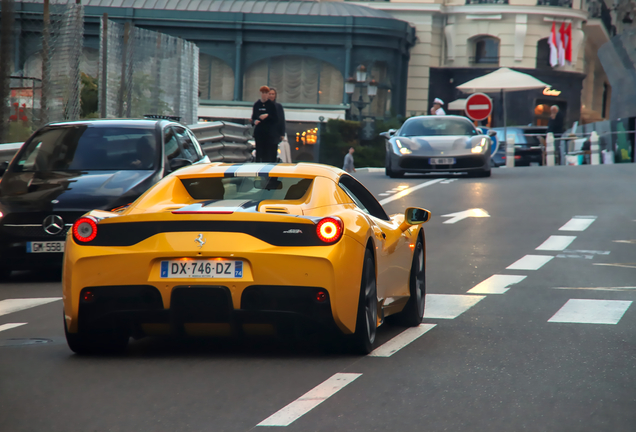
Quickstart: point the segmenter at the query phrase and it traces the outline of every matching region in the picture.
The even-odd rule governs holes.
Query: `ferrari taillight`
[[[91,217],[85,216],[77,220],[74,224],[72,230],[73,235],[76,241],[84,243],[89,242],[95,238],[97,233],[97,224],[95,219]]]
[[[319,221],[316,227],[317,235],[321,241],[331,244],[337,242],[341,238],[343,231],[343,226],[342,221],[338,218],[330,217],[326,217]]]

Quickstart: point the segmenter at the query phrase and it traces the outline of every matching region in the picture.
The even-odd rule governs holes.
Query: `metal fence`
[[[34,3],[30,9],[16,8],[14,0],[1,0],[0,9],[0,142],[23,140],[35,129],[50,121],[71,120],[79,118],[81,113],[80,94],[81,90],[80,77],[80,59],[82,55],[84,16],[82,5],[72,0],[46,0],[41,3]]]
[[[109,20],[105,14],[101,24],[100,53],[99,99],[100,117],[107,118],[141,117],[147,114],[170,115],[181,117],[184,123],[191,124],[197,122],[198,98],[198,65],[199,51],[196,45],[185,40],[149,30],[138,28],[128,23],[122,25]]]

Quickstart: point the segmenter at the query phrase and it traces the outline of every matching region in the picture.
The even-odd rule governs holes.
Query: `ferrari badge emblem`
[[[203,236],[203,234],[199,234],[197,238],[196,237],[195,241],[198,245],[201,249],[206,242],[206,241]]]

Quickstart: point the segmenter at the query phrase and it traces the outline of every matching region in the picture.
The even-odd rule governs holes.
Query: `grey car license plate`
[[[430,158],[428,162],[432,165],[452,165],[456,163],[455,158]]]
[[[63,253],[65,248],[65,241],[44,241],[42,242],[27,242],[26,247],[26,253]]]

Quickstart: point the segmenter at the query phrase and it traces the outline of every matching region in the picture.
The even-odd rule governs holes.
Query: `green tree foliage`
[[[98,118],[98,92],[97,79],[82,72],[81,75],[81,84],[82,86],[80,94],[81,114],[81,118]]]
[[[323,125],[320,140],[320,162],[342,168],[344,157],[351,146],[355,148],[354,158],[356,167],[383,167],[385,162],[385,138],[378,135],[371,141],[359,141],[360,122],[344,120],[330,119]],[[396,118],[386,120],[380,119],[376,120],[376,130],[377,134],[392,129],[398,129],[404,121]]]

